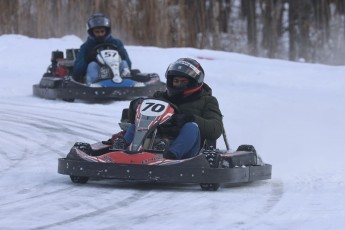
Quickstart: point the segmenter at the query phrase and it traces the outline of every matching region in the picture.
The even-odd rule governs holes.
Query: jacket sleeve
[[[86,50],[86,44],[84,43],[80,48],[79,52],[76,59],[74,63],[73,70],[73,77],[75,77],[77,79],[84,76],[86,74],[87,64],[85,60]]]
[[[212,140],[216,140],[220,137],[223,132],[223,127],[222,116],[217,99],[215,97],[211,96],[206,100],[202,116],[194,115],[195,119],[195,122],[198,124],[202,138],[203,139]]]

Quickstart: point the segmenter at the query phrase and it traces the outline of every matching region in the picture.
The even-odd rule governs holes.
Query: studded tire
[[[93,151],[91,145],[89,143],[77,142],[74,145],[74,147],[81,150],[87,154],[89,155],[93,155]]]
[[[89,178],[90,177],[76,176],[70,175],[70,178],[73,183],[84,184],[88,182]]]
[[[216,149],[210,149],[208,150],[204,150],[203,153],[208,161],[211,168],[221,168],[221,158],[219,154]],[[219,183],[201,183],[200,186],[203,191],[216,191],[220,188],[221,184]]]
[[[244,151],[256,153],[256,151],[253,145],[249,145],[243,144],[244,145],[240,145],[237,149],[237,151]]]
[[[63,98],[62,100],[66,102],[73,102],[76,100],[73,98]]]

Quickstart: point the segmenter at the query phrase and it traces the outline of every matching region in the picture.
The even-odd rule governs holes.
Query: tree
[[[283,4],[282,0],[262,0],[260,5],[261,7],[263,18],[263,30],[262,47],[267,50],[268,50],[268,57],[273,58],[276,56],[277,52],[277,48],[279,39],[280,39],[281,31],[283,9]]]
[[[256,0],[241,0],[242,17],[246,19],[247,21],[247,35],[248,41],[249,53],[253,55],[257,55],[258,50],[257,49],[257,40],[256,11],[255,13],[256,5]]]

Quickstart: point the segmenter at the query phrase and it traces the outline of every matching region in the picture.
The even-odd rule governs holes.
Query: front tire
[[[71,103],[75,101],[75,99],[73,98],[63,98],[62,100],[66,102],[71,102]]]
[[[90,144],[89,143],[77,142],[76,142],[73,147],[74,147],[81,150],[85,153],[91,156],[93,155],[93,150]]]
[[[70,175],[70,178],[73,183],[82,184],[84,184],[88,182],[89,178],[90,177],[76,176]]]

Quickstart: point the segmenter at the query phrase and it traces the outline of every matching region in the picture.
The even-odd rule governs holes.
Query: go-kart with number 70
[[[135,123],[135,133],[133,141],[127,149],[114,149],[111,143],[103,142],[99,142],[92,144],[77,142],[71,149],[66,158],[60,158],[58,165],[58,173],[69,175],[73,183],[85,183],[91,178],[113,179],[137,181],[178,183],[185,184],[185,183],[200,184],[202,190],[208,190],[215,191],[223,184],[236,184],[268,179],[272,178],[271,177],[272,166],[263,162],[252,145],[242,145],[238,147],[236,151],[230,149],[222,150],[217,149],[211,146],[201,148],[200,153],[196,156],[191,158],[178,160],[174,159],[167,159],[162,156],[168,145],[163,148],[160,144],[157,148],[157,143],[162,143],[162,138],[157,131],[160,126],[169,125],[169,121],[172,115],[178,112],[177,107],[165,101],[149,98],[147,98],[138,106]],[[119,125],[124,129],[128,128],[127,118],[124,114]],[[227,147],[228,145],[224,132],[224,139]]]

